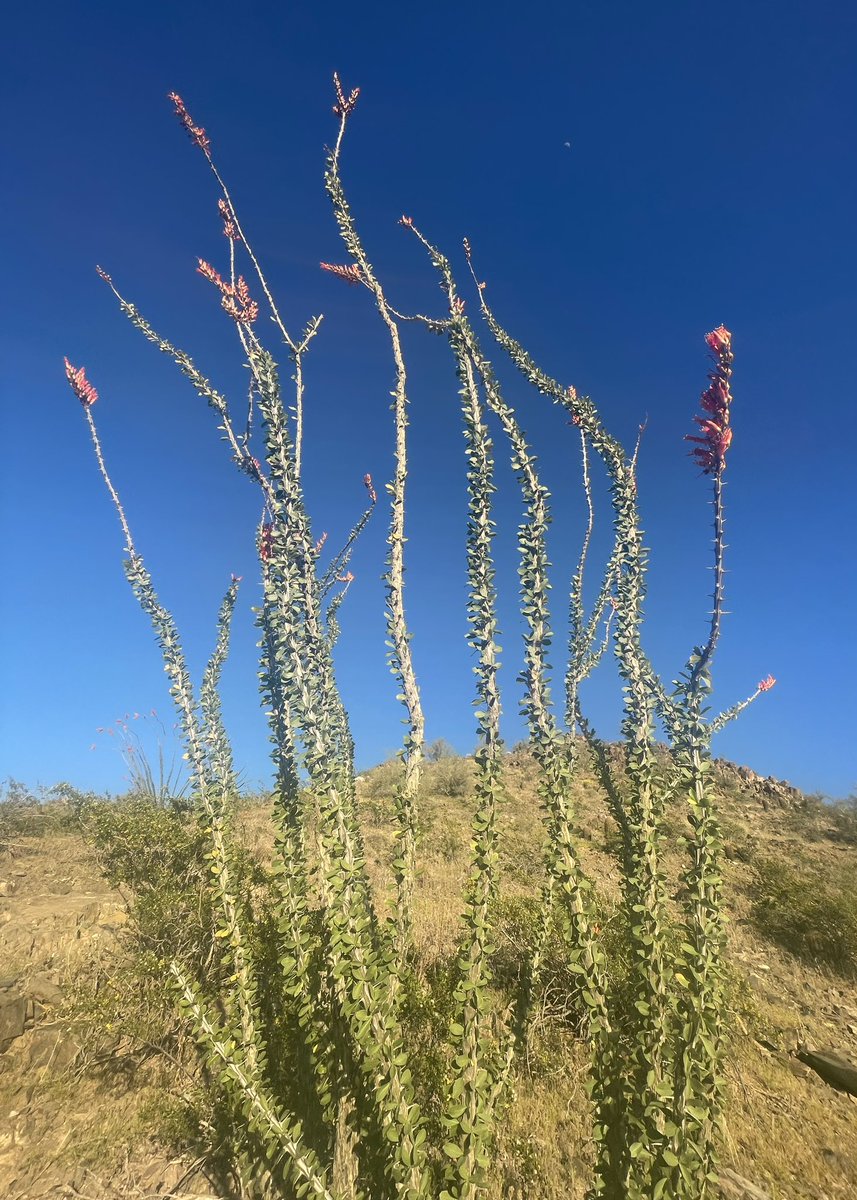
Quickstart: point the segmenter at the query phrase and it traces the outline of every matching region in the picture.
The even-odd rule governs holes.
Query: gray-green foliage
[[[399,312],[391,305],[362,242],[341,181],[341,149],[358,93],[346,96],[336,79],[338,134],[324,178],[351,265],[328,269],[370,292],[389,337],[395,370],[393,397],[395,457],[385,578],[390,664],[407,717],[399,774],[389,780],[397,830],[389,904],[376,896],[369,880],[357,807],[353,741],[336,679],[333,655],[350,551],[372,510],[363,514],[339,555],[324,567],[305,506],[300,467],[303,352],[320,319],[299,343],[288,335],[211,156],[210,143],[174,96],[178,114],[215,175],[230,228],[230,280],[203,265],[233,320],[249,368],[260,460],[233,428],[229,403],[184,353],[165,340],[120,296],[122,310],[153,344],[171,357],[216,413],[236,465],[259,487],[264,511],[258,534],[263,593],[258,612],[261,692],[269,721],[274,774],[275,865],[260,894],[236,850],[231,825],[237,783],[217,690],[239,583],[233,579],[220,610],[214,654],[196,695],[172,618],[159,600],[105,466],[88,399],[83,402],[99,464],[125,531],[127,576],[160,644],[186,747],[197,831],[203,842],[217,976],[177,945],[169,968],[177,998],[198,1042],[207,1073],[218,1081],[232,1128],[234,1175],[250,1195],[472,1200],[488,1181],[497,1124],[512,1094],[515,1062],[531,1038],[535,1000],[547,983],[562,987],[592,1047],[590,1086],[596,1159],[589,1195],[615,1198],[704,1197],[714,1177],[714,1135],[719,1115],[723,1001],[720,839],[710,785],[709,663],[717,638],[722,597],[722,511],[719,473],[715,480],[716,584],[712,631],[671,692],[656,675],[642,646],[646,559],[637,500],[636,461],[606,430],[593,402],[548,376],[499,323],[476,288],[489,334],[529,383],[563,409],[580,431],[589,522],[572,584],[563,727],[551,694],[550,499],[526,436],[469,317],[448,259],[402,218],[426,248],[446,296],[444,316],[414,318],[448,338],[458,382],[468,490],[466,545],[468,641],[475,662],[477,725],[470,860],[457,953],[450,953],[440,990],[426,989],[412,971],[412,902],[416,876],[424,725],[404,605],[408,401]],[[495,541],[494,427],[519,483],[522,514],[517,536],[525,657],[518,698],[527,721],[544,820],[544,871],[540,902],[527,918],[523,969],[498,988],[499,808],[504,797]],[[614,845],[622,877],[621,929],[628,952],[617,970],[592,882],[581,864],[570,788],[580,734],[586,739],[620,833]],[[583,715],[578,688],[611,643],[623,683],[623,752],[618,764]],[[589,454],[599,456],[609,479],[615,539],[591,613],[583,606],[583,578],[593,523]],[[661,846],[666,799],[679,795],[687,805],[686,903],[678,929],[667,913]],[[277,362],[255,328],[257,309],[235,268],[235,251],[247,254],[294,366],[295,405],[287,403]],[[655,752],[658,720],[670,740],[666,765]]]

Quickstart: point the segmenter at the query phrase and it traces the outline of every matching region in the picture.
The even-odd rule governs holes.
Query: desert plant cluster
[[[178,367],[213,411],[235,467],[259,490],[261,692],[272,744],[274,860],[270,873],[249,860],[233,834],[238,785],[217,691],[241,580],[232,577],[221,604],[212,658],[196,690],[174,620],[160,600],[110,472],[95,421],[97,391],[84,368],[65,364],[124,536],[124,571],[160,645],[188,761],[192,828],[176,839],[164,829],[162,868],[180,894],[201,882],[195,937],[184,927],[154,946],[217,1103],[210,1131],[234,1193],[253,1198],[313,1196],[326,1200],[474,1200],[491,1182],[496,1141],[544,1000],[577,1011],[589,1047],[590,1197],[669,1200],[713,1195],[723,1097],[725,982],[721,835],[712,786],[711,737],[775,682],[768,676],[747,699],[712,718],[707,707],[724,603],[723,476],[732,438],[733,335],[722,324],[704,337],[711,361],[689,457],[710,489],[714,516],[713,589],[710,624],[673,684],[661,679],[647,656],[643,636],[647,560],[637,496],[637,446],[627,449],[612,435],[594,401],[543,370],[489,306],[469,242],[464,241],[465,296],[451,259],[407,216],[401,226],[422,248],[444,296],[443,312],[430,316],[400,312],[377,273],[348,200],[343,174],[343,146],[359,97],[335,80],[336,132],[324,179],[348,261],[321,266],[371,299],[390,340],[395,470],[390,484],[385,587],[390,665],[406,721],[398,767],[393,770],[395,836],[386,894],[369,875],[355,770],[355,746],[334,669],[339,610],[353,581],[348,567],[356,540],[379,505],[372,479],[364,479],[368,505],[343,546],[331,556],[313,531],[302,487],[305,357],[320,328],[316,317],[297,336],[287,329],[204,131],[175,93],[174,111],[215,180],[228,256],[224,269],[199,261],[249,366],[251,418],[243,431],[226,396],[98,270],[131,323]],[[409,382],[400,329],[407,320],[445,338],[457,386],[467,477],[468,643],[476,665],[477,745],[473,769],[435,746],[427,759],[417,643],[412,643],[405,603]],[[495,466],[506,455],[519,485],[522,515],[517,534],[525,664],[514,699],[525,714],[543,820],[541,896],[528,907],[504,897],[499,868],[504,770],[497,612]],[[568,595],[564,685],[557,700],[551,652],[562,640],[549,604],[551,499],[527,436],[490,360],[502,353],[533,393],[559,407],[569,423],[589,516]],[[420,852],[422,779],[429,768],[445,796],[472,796],[469,863],[456,942],[450,949],[442,987],[427,988],[413,938]],[[596,886],[582,864],[572,785],[583,753],[594,766],[617,832],[610,843],[619,875],[627,961],[616,971]],[[621,754],[606,744],[582,709],[580,686],[611,650],[622,680]],[[608,479],[614,541],[591,605],[583,603],[594,523],[593,471]],[[666,810],[679,804],[683,864],[678,915],[670,906],[665,877]],[[258,319],[267,308],[281,340],[275,352],[264,344]],[[130,856],[143,815],[131,813],[121,841]]]

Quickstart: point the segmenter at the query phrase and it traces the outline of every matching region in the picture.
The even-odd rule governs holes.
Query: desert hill
[[[0,804],[0,1196],[15,1200],[220,1196],[217,1173],[199,1152],[205,1109],[192,1050],[164,1004],[165,985],[151,941],[154,928],[170,931],[168,905],[140,910],[98,823],[73,801],[41,805],[19,801]],[[724,889],[728,914],[729,1015],[728,1104],[722,1143],[722,1195],[750,1200],[832,1200],[857,1194],[857,811],[806,797],[789,785],[718,760],[716,774],[725,847]],[[515,1082],[515,1095],[497,1147],[498,1168],[490,1200],[551,1200],[582,1196],[586,1177],[585,1050],[557,951],[549,960],[532,1051]],[[473,768],[470,760],[449,756],[428,764],[422,798],[421,866],[416,897],[416,972],[424,980],[429,1030],[444,1020],[436,985],[455,938],[468,852]],[[533,760],[524,748],[507,755],[495,974],[499,985],[514,978],[521,948],[531,935],[540,878],[541,830]],[[602,903],[605,944],[621,953],[621,931],[615,909],[619,876],[610,848],[616,831],[585,762],[574,783],[581,851]],[[383,890],[392,840],[391,805],[398,767],[388,762],[362,775],[358,784],[367,858],[379,888]],[[144,811],[141,801],[119,801],[132,806],[120,831],[125,857],[171,850],[171,814]],[[269,863],[274,839],[263,797],[243,799],[236,815],[236,835],[259,872]],[[682,809],[674,803],[666,817],[666,871],[678,881]],[[427,1036],[424,1060],[431,1067],[431,1039]]]

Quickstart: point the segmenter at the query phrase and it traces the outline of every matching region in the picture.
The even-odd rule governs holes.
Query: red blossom
[[[271,558],[273,547],[273,524],[270,522],[265,522],[262,527],[260,539],[260,556],[263,562],[267,562]]]
[[[222,291],[228,286],[216,270],[208,263],[204,260],[198,258],[198,271],[205,278],[216,285]]]
[[[225,200],[221,198],[218,202],[218,208],[224,223],[223,234],[232,241],[237,241],[241,240],[239,231],[232,210]]]
[[[347,117],[354,109],[360,92],[359,88],[354,88],[348,97],[345,96],[338,73],[334,73],[333,77],[337,100],[337,102],[333,107],[334,114],[343,117]]]
[[[321,262],[320,267],[351,284],[358,284],[364,281],[359,264],[355,263],[351,265],[340,265]]]
[[[765,692],[771,689],[775,685],[776,680],[770,673],[766,678],[760,681],[757,686],[757,690],[761,692]]]
[[[192,120],[181,97],[176,92],[170,92],[167,97],[173,102],[176,114],[190,137],[202,150],[208,157],[210,150],[210,141],[206,135],[204,129],[195,125]]]
[[[224,292],[222,302],[224,310],[240,324],[252,324],[259,316],[259,304],[250,297],[248,285],[242,276],[238,276],[235,285]]]
[[[709,374],[710,385],[702,394],[700,400],[701,407],[707,415],[693,417],[701,429],[702,436],[686,435],[685,439],[697,444],[690,454],[704,474],[717,474],[725,468],[725,457],[732,440],[732,430],[730,426],[730,408],[732,400],[730,385],[732,363],[731,334],[723,325],[705,335],[706,343],[715,355],[717,360],[716,370]]]
[[[710,349],[717,355],[721,356],[731,350],[731,332],[722,325],[705,335],[705,340]]]
[[[377,496],[375,490],[372,479],[371,474],[368,473],[363,476],[363,483],[367,490],[371,504],[375,504],[377,500]]]
[[[90,408],[98,398],[98,394],[94,386],[86,378],[84,367],[74,368],[66,357],[64,360],[67,378],[72,389],[84,408]]]
[[[234,285],[227,283],[213,267],[203,260],[199,258],[197,271],[216,286],[221,293],[221,302],[224,310],[238,322],[242,324],[251,324],[259,316],[259,305],[250,296],[248,285],[242,276],[237,277]]]

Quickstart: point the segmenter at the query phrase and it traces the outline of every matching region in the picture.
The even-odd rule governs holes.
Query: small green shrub
[[[850,845],[857,845],[857,794],[853,794],[846,800],[837,801],[824,810],[832,823],[834,839]]]
[[[4,848],[18,838],[73,832],[78,828],[77,813],[80,804],[89,798],[67,784],[61,783],[49,788],[41,786],[33,790],[19,781],[9,778],[0,785],[0,848]]]
[[[194,820],[175,809],[161,807],[139,794],[115,801],[97,800],[84,804],[80,811],[81,824],[88,841],[92,844],[107,879],[114,886],[124,884],[135,890],[154,890],[166,884],[172,886],[192,875],[199,876],[207,847],[206,838]]]
[[[529,962],[539,939],[542,917],[542,904],[539,898],[528,896],[499,898],[496,905],[496,950],[492,960],[494,983],[512,996],[525,965]],[[545,1017],[580,1029],[587,1011],[580,998],[581,978],[571,968],[567,943],[555,921],[545,942],[536,1007]],[[620,994],[629,972],[631,951],[630,940],[618,913],[609,913],[601,903],[596,905],[594,926],[607,959],[616,994]],[[619,1002],[618,1011],[625,1006]]]
[[[449,798],[458,799],[465,797],[469,792],[471,781],[471,771],[466,760],[457,756],[443,758],[433,764],[425,773],[427,788],[434,794]]]
[[[404,777],[403,765],[400,759],[394,758],[378,765],[365,775],[362,790],[362,794],[365,798],[377,802],[389,801],[393,798]]]
[[[772,859],[761,859],[756,862],[756,892],[753,908],[753,919],[761,934],[807,961],[823,964],[846,976],[857,976],[857,884],[851,872],[843,869],[823,872],[808,864],[796,865]]]

